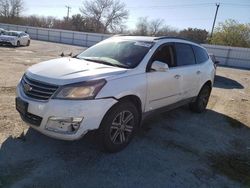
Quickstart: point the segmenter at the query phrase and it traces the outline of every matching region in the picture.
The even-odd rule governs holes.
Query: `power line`
[[[214,3],[198,3],[194,4],[179,4],[173,5],[175,4],[169,5],[160,5],[154,6],[156,5],[148,6],[130,6],[132,7],[128,6],[127,8],[132,9],[160,9],[158,8],[170,9],[187,8],[195,8],[200,6],[203,7],[207,7],[214,6]],[[235,7],[235,6],[239,8],[249,8],[250,4],[231,3],[220,3],[220,5],[227,6],[231,6]]]
[[[195,3],[191,4],[179,4],[161,5],[143,6],[127,6],[127,8],[135,9],[139,9],[156,8],[189,8],[193,8],[201,6],[207,7],[212,6],[214,6],[214,3]],[[227,6],[235,6],[245,8],[249,8],[250,4],[236,3],[220,3],[220,5]],[[36,4],[36,6],[40,7],[49,8],[54,8],[54,6],[57,6],[59,9],[61,5],[60,3],[56,4],[58,3],[51,5],[40,4]],[[78,4],[73,6],[75,8],[78,8],[79,6]],[[72,7],[72,6],[70,7],[71,9]]]
[[[193,8],[199,6],[212,6],[215,4],[211,3],[199,3],[195,4],[184,4],[172,5],[174,4],[170,5],[163,5],[159,6],[161,5],[153,6],[155,5],[151,6],[143,6],[137,7],[139,6],[132,7],[128,7],[130,10],[130,8],[132,9],[136,8],[135,9],[141,8],[139,9],[155,8],[162,8],[166,9],[167,8],[171,9],[176,8]]]
[[[250,4],[245,4],[231,3],[220,3],[226,6],[233,6],[246,7],[246,8],[250,6]]]
[[[167,22],[170,21],[183,22],[198,21],[210,21],[208,20],[212,21],[210,20],[214,18],[212,17],[210,18],[198,18],[184,19],[163,19]],[[139,20],[137,19],[130,19],[125,22],[135,23]]]

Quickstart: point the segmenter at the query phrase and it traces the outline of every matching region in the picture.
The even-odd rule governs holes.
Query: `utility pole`
[[[69,14],[71,7],[66,5],[65,7],[67,8],[67,20],[69,20]]]
[[[221,3],[216,3],[216,12],[214,18],[212,29],[210,38],[212,38],[215,24],[217,16],[218,11],[220,4]]]

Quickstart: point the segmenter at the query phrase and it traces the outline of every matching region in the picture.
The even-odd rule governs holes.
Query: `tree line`
[[[250,47],[250,23],[244,24],[238,22],[230,19],[218,24],[211,39],[208,30],[196,28],[190,28],[179,30],[170,26],[166,25],[164,19],[150,19],[146,17],[142,17],[138,18],[135,30],[128,30],[125,24],[129,15],[129,11],[127,10],[126,5],[119,0],[85,0],[79,8],[80,12],[79,14],[75,14],[70,17],[65,17],[60,19],[50,16],[45,17],[33,15],[27,16],[22,16],[25,10],[24,1],[22,0],[0,0],[0,22],[5,23],[24,25],[38,27],[52,28],[88,32],[116,34],[140,35],[145,36],[176,36],[189,39],[199,43],[207,43],[232,46],[246,47]]]
[[[54,28],[71,30],[80,31],[102,33],[117,33],[122,32],[123,28],[125,27],[124,23],[128,18],[128,11],[125,4],[118,0],[85,0],[79,8],[81,14],[76,14],[69,17],[64,17],[63,19],[59,19],[51,16],[43,17],[35,15],[27,16],[21,16],[25,9],[23,0],[0,0],[0,22],[5,23],[18,24],[39,27]]]

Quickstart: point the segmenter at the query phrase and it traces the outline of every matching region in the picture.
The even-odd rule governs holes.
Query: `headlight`
[[[62,86],[57,93],[56,93],[54,98],[59,99],[94,99],[95,97],[106,83],[106,81],[105,79],[101,79],[101,80],[90,81],[78,83]]]

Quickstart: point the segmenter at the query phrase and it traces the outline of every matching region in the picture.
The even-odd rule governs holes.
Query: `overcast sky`
[[[125,3],[127,8],[129,11],[129,18],[127,21],[127,25],[129,29],[134,29],[138,17],[147,17],[150,19],[154,19],[159,18],[164,19],[166,24],[178,29],[181,29],[189,27],[195,27],[203,29],[211,30],[212,25],[215,12],[216,8],[215,3],[219,1],[220,6],[217,19],[217,23],[225,20],[231,18],[243,23],[250,23],[250,0],[190,0],[156,0],[152,1],[148,0],[120,0]],[[29,15],[33,14],[45,16],[54,16],[58,18],[61,18],[67,15],[67,10],[65,4],[72,7],[70,15],[79,13],[79,8],[82,4],[83,0],[45,0],[41,1],[35,0],[24,0],[26,9],[25,14]]]

